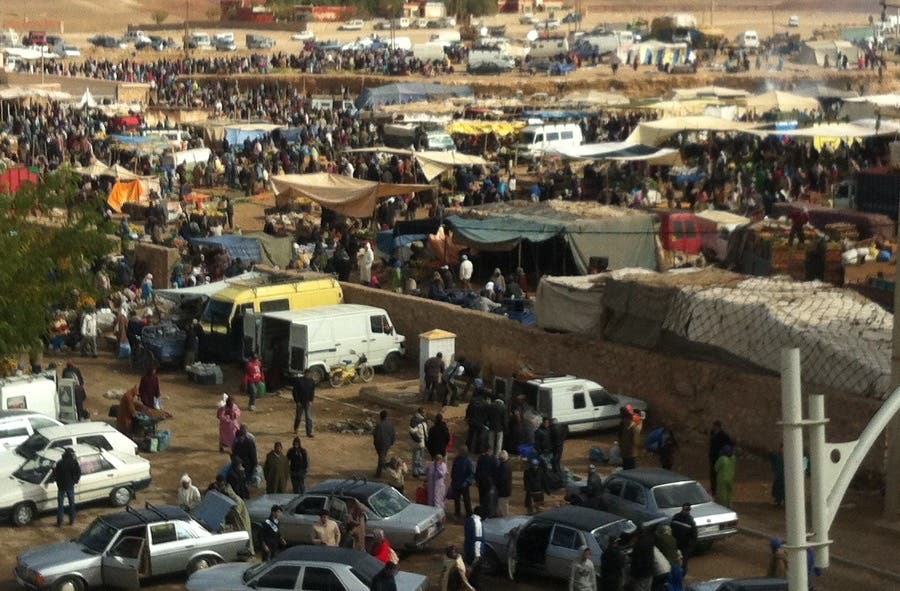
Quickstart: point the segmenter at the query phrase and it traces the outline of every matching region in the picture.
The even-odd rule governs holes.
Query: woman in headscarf
[[[192,480],[188,474],[184,474],[181,478],[179,488],[177,494],[177,505],[185,511],[190,512],[194,510],[201,502],[201,496],[198,488],[192,484]]]
[[[505,294],[506,290],[506,282],[504,276],[499,268],[495,268],[490,280],[494,283],[494,288],[501,296]]]
[[[225,404],[217,409],[217,417],[219,421],[219,451],[225,451],[225,448],[231,448],[236,434],[240,426],[239,420],[241,416],[241,412],[239,408],[231,397],[226,395]]]
[[[443,454],[437,454],[433,462],[429,464],[426,470],[426,478],[428,494],[428,504],[435,507],[443,509],[445,504],[447,490],[446,483],[447,467]]]
[[[133,428],[133,422],[137,415],[137,404],[135,400],[137,396],[137,388],[132,388],[126,391],[119,403],[118,413],[116,418],[117,428],[119,431],[127,436],[131,436]]]

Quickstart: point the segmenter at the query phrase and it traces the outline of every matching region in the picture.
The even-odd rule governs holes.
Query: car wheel
[[[130,488],[126,486],[121,486],[112,490],[110,494],[110,500],[113,506],[120,507],[127,505],[132,500],[133,494]]]
[[[200,570],[206,569],[218,564],[222,561],[214,556],[201,556],[192,560],[188,567],[187,572],[190,574]]]
[[[321,367],[314,367],[309,369],[309,377],[317,384],[321,383],[325,378],[325,373]]]
[[[364,365],[359,368],[359,376],[363,383],[367,383],[371,382],[374,377],[375,371],[370,365]]]
[[[64,577],[58,580],[53,584],[52,589],[54,591],[84,591],[85,585],[83,580],[74,576],[67,577]]]
[[[12,512],[12,522],[14,525],[19,527],[27,525],[32,521],[35,512],[35,508],[33,504],[27,502],[23,502],[14,506]]]
[[[495,575],[500,574],[501,566],[499,559],[495,551],[488,547],[484,552],[481,559],[482,571],[489,575]]]
[[[401,359],[399,354],[395,352],[391,352],[385,359],[382,366],[383,371],[388,374],[397,372],[400,368],[401,363]]]
[[[344,379],[343,372],[339,371],[335,371],[330,374],[329,378],[329,382],[332,387],[335,388],[341,387],[344,383]]]

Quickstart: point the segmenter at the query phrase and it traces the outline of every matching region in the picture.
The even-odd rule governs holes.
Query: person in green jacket
[[[283,452],[283,447],[281,442],[275,442],[273,450],[268,453],[264,464],[263,471],[266,482],[266,490],[267,494],[280,494],[285,493],[290,482],[290,461]]]
[[[736,460],[732,446],[727,445],[721,449],[721,453],[715,464],[715,468],[717,477],[717,485],[716,500],[721,504],[727,507],[731,506],[732,500],[733,486],[736,468]]]

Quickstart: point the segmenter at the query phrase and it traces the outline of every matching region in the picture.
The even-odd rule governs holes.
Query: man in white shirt
[[[459,277],[465,290],[471,289],[471,280],[473,273],[473,263],[469,260],[467,255],[462,255],[459,271]]]

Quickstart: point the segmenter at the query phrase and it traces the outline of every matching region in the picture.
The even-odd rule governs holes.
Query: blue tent
[[[473,95],[471,87],[466,85],[450,85],[435,83],[397,83],[371,88],[365,88],[357,98],[355,102],[356,109],[371,109],[379,105],[392,104],[398,104],[435,99],[442,97],[469,97]]]
[[[190,239],[190,243],[205,246],[222,246],[231,259],[240,258],[244,262],[262,262],[263,258],[262,249],[258,238],[227,234],[221,236],[199,237]]]

